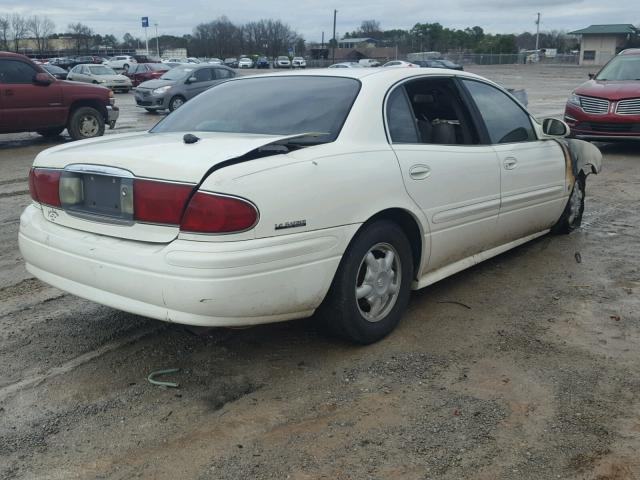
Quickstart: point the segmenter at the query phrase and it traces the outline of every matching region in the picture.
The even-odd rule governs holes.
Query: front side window
[[[529,116],[517,103],[506,94],[493,86],[480,82],[466,79],[462,81],[468,90],[476,105],[483,119],[488,132],[491,143],[496,144],[532,141],[537,138]]]
[[[198,96],[196,101],[189,102],[162,120],[151,132],[217,132],[276,135],[314,134],[298,142],[312,144],[329,142],[336,139],[359,92],[360,82],[351,78],[315,76],[291,76],[287,77],[259,77],[236,80],[221,83]]]
[[[29,65],[20,61],[10,60],[0,60],[0,83],[11,84],[32,84],[37,71]]]

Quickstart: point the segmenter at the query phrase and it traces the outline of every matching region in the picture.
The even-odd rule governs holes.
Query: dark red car
[[[0,52],[0,133],[36,132],[44,136],[58,136],[65,128],[74,140],[90,138],[103,135],[106,126],[114,127],[119,114],[112,91],[102,86],[62,80],[58,80],[25,56],[6,52]]]
[[[611,60],[595,75],[588,81],[579,86],[570,96],[565,108],[564,121],[571,127],[571,135],[580,139],[607,141],[618,140],[640,140],[640,49],[628,49],[623,51]]]
[[[157,79],[170,69],[168,65],[161,63],[140,63],[131,66],[124,73],[131,81],[134,87],[138,86],[139,84],[148,80]]]

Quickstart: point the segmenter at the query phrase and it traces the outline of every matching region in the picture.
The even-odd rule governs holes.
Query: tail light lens
[[[134,180],[134,220],[152,223],[168,224],[179,225],[181,220],[184,207],[193,189],[193,185],[176,184],[147,180]]]
[[[59,185],[61,173],[59,170],[54,170],[38,168],[32,168],[29,173],[29,188],[32,199],[37,202],[53,206],[60,207],[61,205],[59,194]]]
[[[194,194],[183,216],[181,226],[181,231],[201,233],[228,233],[244,231],[253,227],[258,219],[258,212],[255,206],[244,199],[207,193],[198,191]]]

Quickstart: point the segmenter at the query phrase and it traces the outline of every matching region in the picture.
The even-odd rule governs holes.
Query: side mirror
[[[570,129],[566,123],[557,119],[553,118],[547,118],[543,120],[542,128],[545,135],[553,136],[564,137],[570,133]]]
[[[192,76],[186,79],[185,84],[188,84],[197,82],[197,78],[194,76]]]
[[[589,79],[593,79],[595,76],[596,75],[592,73],[588,73],[588,75]]]
[[[47,86],[51,84],[54,80],[49,74],[41,72],[39,72],[34,76],[33,83],[38,85]]]

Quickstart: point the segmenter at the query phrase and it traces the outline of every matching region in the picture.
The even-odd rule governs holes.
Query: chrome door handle
[[[419,165],[414,165],[410,168],[409,173],[410,177],[415,180],[421,180],[427,178],[431,175],[431,171],[430,167],[426,165],[418,164]]]
[[[514,169],[517,165],[517,159],[514,157],[507,157],[506,159],[505,157],[503,164],[505,169],[510,170]]]

